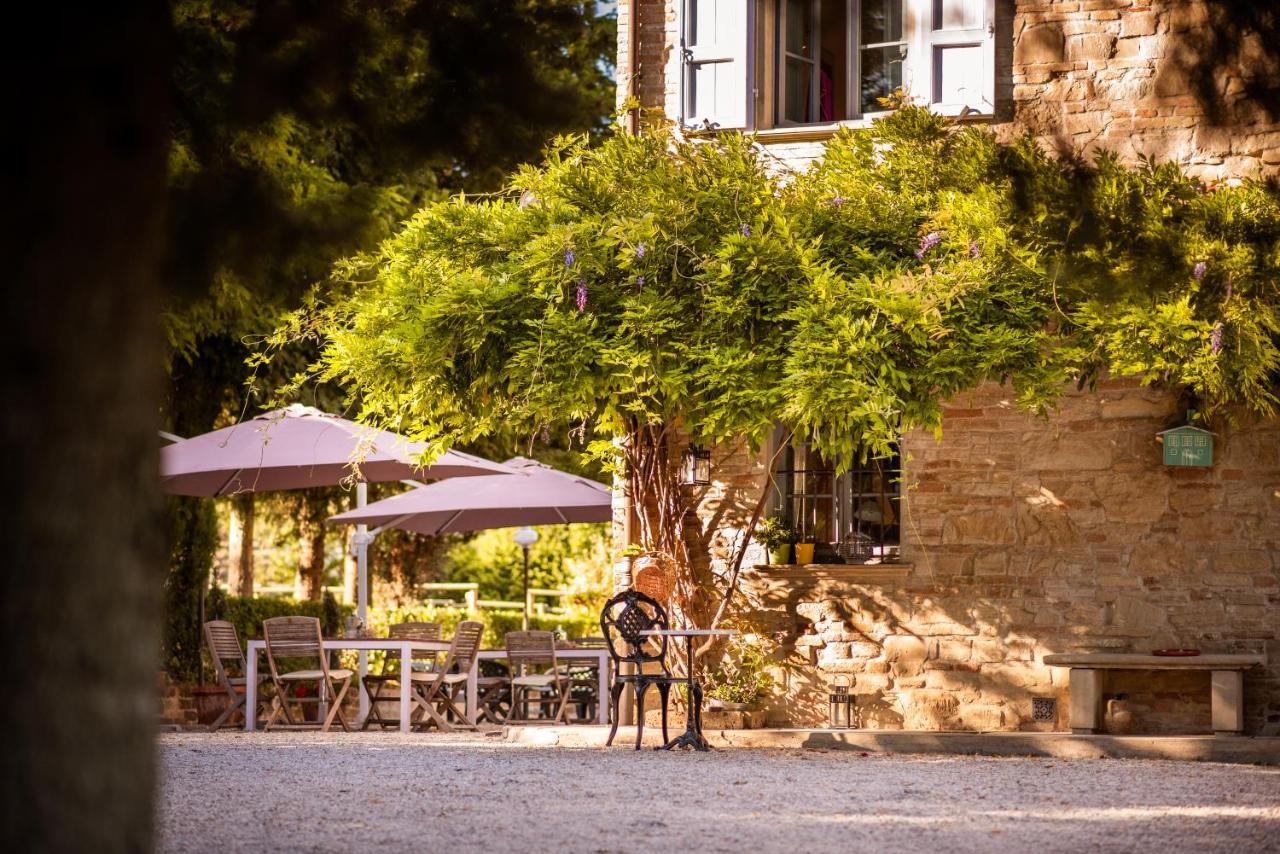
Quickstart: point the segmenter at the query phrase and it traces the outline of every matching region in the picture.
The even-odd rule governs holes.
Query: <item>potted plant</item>
[[[802,538],[795,544],[795,555],[796,563],[800,565],[811,564],[814,559],[815,541],[810,535]]]
[[[774,679],[766,670],[767,661],[763,650],[756,644],[739,639],[732,646],[728,655],[716,671],[709,676],[706,694],[710,700],[707,707],[714,710],[735,711],[745,711],[768,693],[774,684]]]
[[[794,533],[785,520],[777,516],[771,516],[758,527],[756,535],[758,541],[766,548],[770,556],[770,563],[774,565],[785,565],[791,563],[791,545],[794,541]]]

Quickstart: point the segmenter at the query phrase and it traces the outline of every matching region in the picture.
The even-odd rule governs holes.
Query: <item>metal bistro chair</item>
[[[539,719],[546,720],[547,706],[555,705],[555,712],[551,720],[556,723],[564,722],[572,679],[567,669],[561,669],[557,660],[554,632],[530,630],[509,632],[504,636],[508,663],[511,669],[511,703],[508,721],[529,720],[529,707],[531,703],[539,707]],[[541,672],[532,672],[530,668],[546,668]]]
[[[463,621],[458,624],[449,649],[441,666],[433,672],[412,672],[413,702],[421,713],[416,724],[424,729],[433,722],[440,731],[450,731],[456,727],[478,729],[475,719],[469,718],[457,704],[458,695],[470,678],[470,670],[478,649],[484,625],[476,621]],[[451,712],[457,720],[451,724],[446,718]]]
[[[626,685],[631,684],[635,692],[637,728],[635,748],[640,750],[644,723],[644,696],[650,686],[657,686],[662,704],[662,731],[664,744],[667,740],[667,705],[673,678],[666,668],[667,637],[643,637],[640,632],[668,629],[668,622],[665,610],[655,599],[637,590],[628,590],[610,599],[602,611],[600,621],[602,632],[607,641],[614,674],[610,694],[612,727],[605,746],[611,745],[619,724],[619,702]],[[623,673],[622,664],[630,665],[631,673]]]
[[[247,667],[246,658],[234,625],[228,621],[214,620],[205,622],[203,627],[206,644],[219,682],[227,693],[229,702],[227,708],[209,727],[210,731],[216,731],[226,724],[234,713],[242,710],[247,699],[244,690],[247,683]],[[258,697],[262,697],[261,687],[268,681],[267,674],[259,674],[258,679]],[[235,667],[239,675],[230,675],[227,666],[228,662]],[[263,704],[260,698],[259,707]]]
[[[330,669],[327,652],[323,649],[320,619],[311,617],[289,616],[264,620],[264,637],[270,673],[275,690],[271,712],[263,728],[268,730],[280,714],[290,725],[294,723],[288,711],[287,685],[314,682],[317,686],[317,698],[292,697],[296,703],[330,704],[328,714],[320,725],[321,731],[327,731],[336,718],[344,731],[351,731],[341,713],[341,705],[354,674],[349,669]],[[281,672],[277,663],[283,659],[315,658],[319,668]],[[335,688],[335,680],[341,683]]]
[[[378,709],[379,699],[391,699],[380,695],[382,687],[389,683],[399,683],[403,675],[399,672],[400,656],[389,652],[384,659],[379,673],[367,675],[362,680],[363,687],[369,702],[369,713],[360,727],[363,732],[372,722],[384,729],[400,722],[384,718]],[[440,640],[442,627],[438,623],[409,621],[391,625],[388,632],[389,639],[424,641]],[[423,650],[413,652],[411,663],[412,671],[427,673],[434,671],[438,662],[439,652]]]

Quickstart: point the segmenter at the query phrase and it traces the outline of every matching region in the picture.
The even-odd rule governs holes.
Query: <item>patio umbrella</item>
[[[214,497],[243,493],[299,489],[340,484],[353,475],[352,458],[360,456],[359,475],[366,483],[422,478],[442,479],[463,476],[506,474],[503,465],[456,451],[447,451],[430,466],[420,470],[412,461],[426,446],[391,432],[373,429],[320,410],[295,404],[232,426],[176,442],[161,449],[161,485],[167,493],[189,496]]]
[[[503,476],[477,476],[462,481],[434,483],[331,517],[329,521],[338,524],[363,524],[376,526],[374,533],[387,528],[396,528],[431,535],[530,525],[609,521],[612,517],[612,494],[607,486],[522,457],[515,457],[502,464],[514,474]]]
[[[394,433],[376,430],[314,408],[295,404],[232,426],[176,442],[161,449],[161,487],[170,494],[204,497],[217,497],[246,492],[280,491],[341,484],[354,476],[353,459],[360,459],[356,489],[357,507],[363,507],[367,499],[367,483],[407,479],[488,476],[508,476],[508,470],[500,464],[458,451],[447,451],[428,467],[420,468],[412,461],[426,446]],[[362,621],[366,618],[368,593],[367,556],[370,537],[362,526],[353,539],[358,563],[357,612]]]

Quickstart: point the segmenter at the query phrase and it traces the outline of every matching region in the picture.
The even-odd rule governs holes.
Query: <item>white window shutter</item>
[[[916,94],[928,93],[929,107],[940,114],[955,115],[965,112],[989,115],[994,112],[994,0],[924,0],[921,25],[924,54],[918,67]]]
[[[755,3],[750,0],[684,0],[681,26],[683,66],[682,124],[687,127],[748,128],[752,117],[752,35]]]

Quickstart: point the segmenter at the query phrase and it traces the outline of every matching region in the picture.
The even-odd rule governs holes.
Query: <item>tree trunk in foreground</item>
[[[253,492],[234,497],[231,502],[228,545],[229,559],[228,587],[230,594],[250,599],[254,594],[254,532],[255,504]]]
[[[11,502],[5,517],[6,564],[0,596],[0,620],[9,694],[0,721],[5,738],[1,834],[6,851],[139,852],[152,848],[153,761],[163,548],[157,475],[160,390],[159,288],[165,195],[169,20],[164,3],[34,6],[5,53],[6,104],[17,123],[5,137],[3,233],[7,246],[3,441]]]

